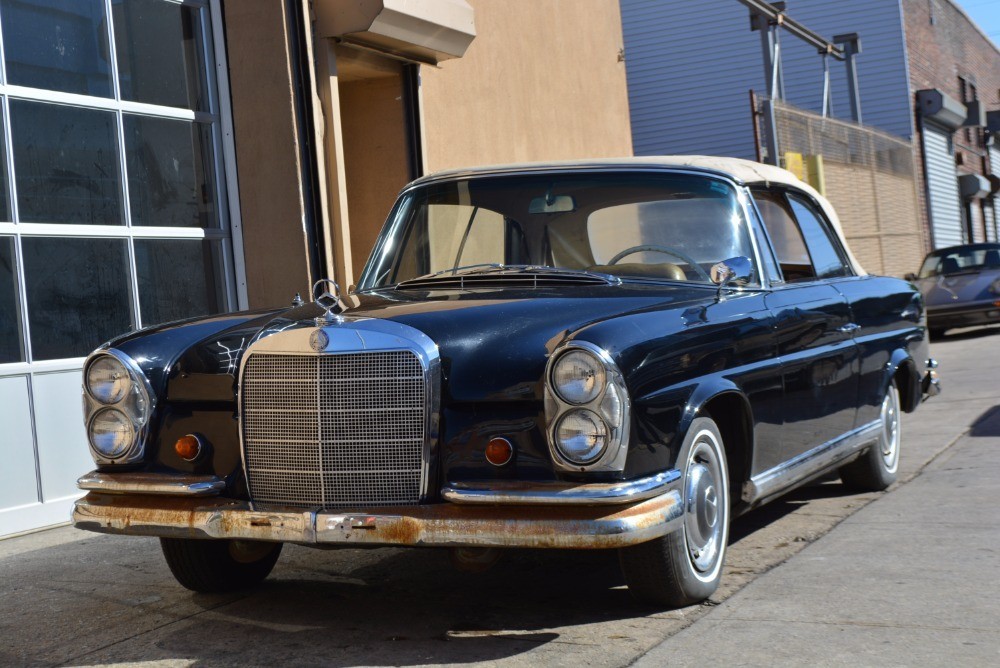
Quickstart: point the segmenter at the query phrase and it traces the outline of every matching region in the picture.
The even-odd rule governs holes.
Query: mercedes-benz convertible
[[[427,175],[400,193],[356,287],[340,295],[337,285],[320,280],[306,304],[166,324],[122,336],[96,349],[83,368],[86,425],[96,469],[78,482],[87,493],[74,507],[75,526],[91,531],[160,537],[167,564],[182,585],[200,592],[249,587],[269,575],[284,542],[321,547],[414,546],[454,548],[470,560],[506,548],[617,549],[626,582],[638,599],[661,606],[683,606],[709,597],[720,581],[732,518],[831,471],[853,488],[881,491],[896,479],[902,443],[901,416],[938,391],[921,294],[905,281],[865,274],[842,240],[837,216],[825,198],[784,170],[735,159],[677,157],[481,168]]]

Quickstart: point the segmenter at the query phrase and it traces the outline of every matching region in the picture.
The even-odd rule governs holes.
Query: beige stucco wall
[[[270,0],[242,0],[224,4],[239,194],[249,305],[253,307],[287,304],[297,291],[306,296],[310,287],[306,239],[303,228],[303,206],[293,88],[283,3]]]
[[[409,180],[404,108],[401,101],[403,94],[402,79],[398,75],[340,83],[339,87],[350,227],[350,239],[354,270],[359,274],[401,187]]]
[[[477,36],[462,59],[444,61],[439,68],[422,66],[421,77],[424,165],[428,172],[455,167],[520,161],[632,156],[625,64],[618,58],[623,44],[618,0],[469,0],[474,7]]]

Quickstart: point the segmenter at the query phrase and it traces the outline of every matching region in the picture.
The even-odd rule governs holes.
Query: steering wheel
[[[692,267],[700,277],[706,282],[711,283],[711,279],[707,272],[697,263],[687,255],[680,251],[669,247],[653,245],[639,245],[627,248],[618,253],[608,261],[607,265],[615,265],[622,259],[631,254],[648,251],[666,254],[682,260]]]

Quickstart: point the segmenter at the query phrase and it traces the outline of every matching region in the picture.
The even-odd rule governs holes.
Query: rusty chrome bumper
[[[251,508],[249,503],[222,497],[168,496],[121,494],[93,491],[75,503],[72,520],[77,528],[103,533],[189,538],[242,539],[345,546],[453,546],[551,548],[615,548],[641,543],[679,529],[683,512],[679,480],[655,497],[608,506],[580,505],[463,505],[448,503],[351,511],[265,510]]]

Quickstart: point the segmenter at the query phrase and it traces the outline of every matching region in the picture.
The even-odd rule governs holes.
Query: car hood
[[[938,276],[918,280],[918,286],[924,297],[925,302],[928,307],[942,307],[983,300],[1000,298],[988,289],[995,280],[1000,279],[1000,270],[984,270],[984,271]]]
[[[715,290],[701,286],[625,285],[568,290],[560,289],[445,291],[388,291],[351,296],[341,315],[347,318],[376,318],[394,321],[421,331],[437,344],[444,378],[444,399],[455,401],[509,401],[541,398],[540,383],[549,354],[564,340],[587,326],[626,314],[677,307],[685,309],[696,303],[715,301]],[[273,311],[244,313],[168,325],[134,333],[110,343],[139,362],[157,392],[165,391],[168,401],[234,401],[235,381],[243,354],[254,341],[291,328],[313,327],[322,310],[312,303],[300,307]]]

